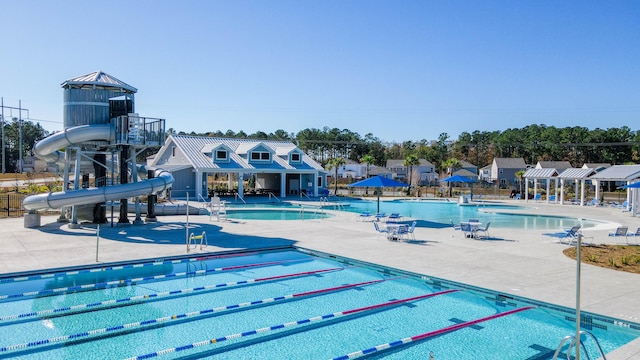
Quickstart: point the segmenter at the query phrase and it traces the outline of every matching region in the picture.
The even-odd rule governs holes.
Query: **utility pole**
[[[22,157],[23,153],[22,144],[22,126],[23,122],[22,117],[22,111],[27,111],[27,115],[29,110],[21,107],[21,100],[19,100],[19,106],[17,107],[5,106],[4,103],[3,98],[0,98],[1,118],[0,116],[1,125],[2,147],[2,174],[6,174],[6,170],[5,133],[5,122],[4,109],[18,110],[19,114],[19,161],[18,168],[20,173],[22,173],[23,162]]]

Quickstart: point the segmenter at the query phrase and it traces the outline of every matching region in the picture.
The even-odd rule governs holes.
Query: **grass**
[[[611,269],[633,273],[640,274],[640,246],[618,245],[597,245],[593,246],[583,246],[581,249],[581,259],[583,263]],[[576,248],[572,247],[564,250],[565,255],[572,259],[576,259]]]

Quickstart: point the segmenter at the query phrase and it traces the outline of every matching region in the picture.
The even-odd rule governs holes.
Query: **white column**
[[[318,196],[318,172],[314,172],[312,176],[313,176],[312,182],[313,186],[313,188],[314,196]]]
[[[560,203],[561,205],[564,204],[564,191],[565,179],[563,178],[561,179],[560,180]]]
[[[242,200],[244,196],[244,192],[243,187],[244,187],[243,182],[244,178],[244,174],[240,172],[239,174],[238,172],[238,195]]]
[[[528,179],[525,178],[524,180],[525,182],[525,190],[524,194],[521,194],[521,199],[524,198],[526,203],[527,201],[528,203],[528,197],[529,183]]]
[[[538,179],[533,178],[535,179],[533,179],[534,183],[534,199],[537,194],[538,190]]]
[[[547,178],[546,181],[546,201],[547,205],[549,203],[550,189],[551,178]]]
[[[228,177],[227,184],[227,190],[230,191],[233,189],[232,184],[232,173],[227,173],[227,179]]]
[[[626,198],[627,202],[627,206],[625,210],[627,210],[628,211],[632,205],[632,192],[633,190],[629,188],[627,188],[627,196]],[[627,184],[625,185],[630,185],[631,183],[631,181],[627,181]]]
[[[582,179],[580,181],[581,186],[580,197],[580,206],[584,206],[585,204],[584,200],[585,188],[585,181],[586,180]]]
[[[592,180],[592,183],[595,187],[595,195],[596,203],[599,204],[600,204],[600,190],[599,181],[597,180]]]
[[[286,197],[286,173],[282,173],[281,175],[280,173],[280,189],[281,197],[284,198]]]
[[[201,171],[200,170],[196,170],[195,179],[195,197],[196,197],[195,201],[199,201],[202,196],[203,181],[202,176],[203,175]]]
[[[579,181],[578,179],[574,179],[574,194],[575,192],[574,201],[577,202],[578,202],[579,196],[578,198],[579,190]]]

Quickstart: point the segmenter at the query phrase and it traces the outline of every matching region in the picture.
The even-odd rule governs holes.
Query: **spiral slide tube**
[[[284,301],[350,289],[379,283],[393,279],[389,278],[345,285],[300,293],[284,295],[276,297],[213,308],[168,316],[98,329],[91,330],[69,335],[64,335],[52,338],[0,347],[0,353],[30,348],[58,343],[63,343],[88,337],[97,336],[124,331],[129,331],[133,329],[143,329],[150,326],[158,326],[156,325],[199,316],[210,316],[220,312],[231,311],[235,311],[253,306]]]
[[[175,180],[169,172],[159,169],[155,171],[155,178],[120,185],[60,192],[39,194],[26,197],[23,201],[23,206],[28,210],[57,209],[65,206],[94,204],[159,192],[169,188]],[[59,162],[65,158],[59,149],[72,145],[90,141],[113,141],[115,137],[115,129],[110,125],[85,125],[71,128],[54,134],[38,142],[34,147],[34,153],[40,158],[48,162]]]
[[[313,317],[306,319],[284,323],[272,326],[234,334],[181,346],[162,350],[152,353],[128,358],[125,360],[141,360],[190,349],[201,346],[219,343],[228,340],[235,339],[272,331],[294,326],[336,318],[388,307],[396,305],[403,304],[450,293],[459,291],[461,290],[446,290],[440,292],[422,295],[414,297],[390,301],[386,302],[359,308]]]
[[[398,347],[413,342],[418,341],[443,334],[461,329],[483,322],[520,312],[534,308],[534,306],[528,306],[519,308],[489,316],[466,322],[449,326],[444,328],[406,338],[383,344],[370,348],[358,351],[331,359],[332,360],[348,360],[357,358],[394,347]]]
[[[138,304],[142,302],[158,299],[164,297],[169,297],[222,288],[228,288],[245,285],[291,278],[307,276],[342,270],[344,268],[331,268],[297,273],[296,273],[244,280],[190,288],[153,293],[118,299],[113,299],[97,302],[67,306],[62,308],[47,309],[26,313],[0,316],[0,322],[11,320],[24,319],[38,317],[36,320],[40,320],[41,316],[63,315],[68,312],[78,312],[86,310],[88,311],[113,305],[122,306],[123,304],[132,303]]]

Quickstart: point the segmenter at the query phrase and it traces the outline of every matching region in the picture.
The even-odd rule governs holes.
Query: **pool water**
[[[215,254],[88,268],[3,276],[0,280],[0,326],[2,330],[0,356],[21,359],[114,359],[159,357],[164,358],[263,359],[345,359],[364,354],[374,358],[397,359],[425,359],[430,352],[438,359],[551,359],[562,338],[575,330],[574,312],[569,309],[437,279],[302,249],[285,248],[268,251]],[[606,353],[640,337],[640,325],[583,312],[583,329],[595,335]],[[595,343],[589,338],[583,340],[591,358],[598,358]]]
[[[313,208],[293,208],[289,207],[281,208],[274,207],[261,209],[257,208],[239,209],[233,209],[227,210],[227,218],[245,220],[310,220],[326,218],[332,216],[321,209]]]
[[[446,227],[451,226],[451,222],[458,223],[474,218],[485,224],[491,222],[491,228],[516,228],[526,230],[553,230],[569,228],[579,223],[585,228],[596,226],[599,222],[590,220],[567,217],[525,214],[515,214],[511,211],[525,209],[519,206],[484,203],[465,205],[459,205],[455,202],[437,201],[417,201],[393,200],[393,201],[380,201],[380,213],[398,213],[403,216],[423,220],[422,227]],[[343,209],[347,211],[359,213],[366,211],[376,214],[377,210],[377,202],[366,200],[350,200]]]

